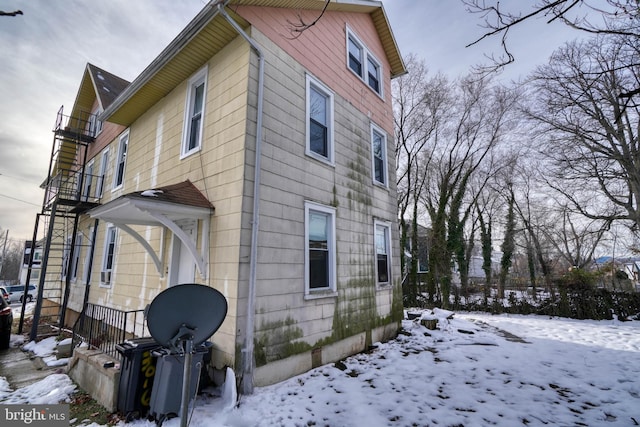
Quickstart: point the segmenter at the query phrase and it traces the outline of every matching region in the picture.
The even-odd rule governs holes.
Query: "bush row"
[[[559,292],[554,296],[550,296],[534,301],[529,298],[517,298],[515,293],[509,293],[507,301],[496,299],[482,299],[465,302],[456,299],[453,305],[453,310],[472,311],[483,311],[498,314],[502,313],[521,314],[537,314],[581,319],[610,320],[615,316],[620,320],[640,320],[640,293],[632,292],[611,291],[606,289],[570,289],[566,287],[560,287]]]

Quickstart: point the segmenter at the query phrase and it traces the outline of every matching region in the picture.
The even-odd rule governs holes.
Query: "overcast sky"
[[[0,160],[0,228],[9,230],[9,237],[15,239],[31,239],[36,215],[41,209],[44,192],[38,187],[47,174],[53,139],[52,129],[59,107],[63,104],[67,113],[73,104],[87,61],[130,81],[138,75],[208,2],[201,0],[57,0],[0,0],[0,11],[22,10],[24,14],[13,17],[0,16]],[[467,13],[460,0],[383,0],[398,45],[403,56],[413,53],[426,61],[430,70],[456,77],[467,72],[471,66],[485,60],[485,55],[500,53],[499,39],[492,38],[470,48],[464,46],[483,34],[481,17]],[[568,40],[577,37],[576,33],[559,24],[548,25],[541,19],[512,31],[511,49],[518,60],[501,77],[506,80],[516,79],[547,59],[553,49]],[[518,0],[503,0],[501,4],[525,4]]]

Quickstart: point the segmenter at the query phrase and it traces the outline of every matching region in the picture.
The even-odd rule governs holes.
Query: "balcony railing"
[[[103,185],[103,175],[97,175],[83,174],[82,170],[79,171],[68,170],[61,171],[49,180],[46,187],[46,196],[45,205],[49,205],[56,198],[68,201],[98,203],[101,196]]]
[[[149,335],[148,330],[145,325],[144,318],[144,310],[123,311],[108,307],[88,303],[76,322],[73,331],[73,349],[82,342],[87,344],[89,348],[98,349],[115,358],[119,358],[116,348],[116,345],[128,339]]]
[[[87,112],[81,111],[77,117],[64,115],[63,106],[61,106],[57,113],[56,120],[53,131],[62,135],[83,140],[84,141],[89,141],[95,137],[100,126],[100,122],[97,120],[97,116]]]

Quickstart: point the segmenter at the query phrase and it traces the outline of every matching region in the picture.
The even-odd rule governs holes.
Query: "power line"
[[[32,205],[38,207],[40,207],[40,205],[27,201],[23,200],[13,197],[6,195],[0,193],[0,196],[4,197],[17,201]]]

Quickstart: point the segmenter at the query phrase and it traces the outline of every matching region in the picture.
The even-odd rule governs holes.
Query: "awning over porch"
[[[214,213],[214,207],[209,200],[188,180],[181,183],[126,194],[87,212],[91,217],[109,222],[126,232],[143,246],[152,259],[161,277],[165,274],[163,266],[159,256],[146,240],[137,232],[131,228],[132,225],[163,226],[171,230],[181,241],[192,256],[202,277],[206,276],[206,254],[208,253],[210,216]],[[202,253],[198,253],[195,243],[182,229],[177,223],[184,220],[203,220]]]

